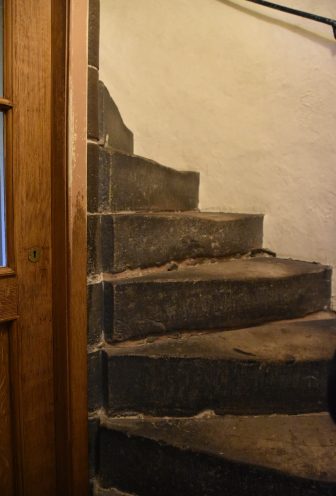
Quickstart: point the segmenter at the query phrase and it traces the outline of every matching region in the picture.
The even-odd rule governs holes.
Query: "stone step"
[[[102,81],[99,81],[98,86],[98,105],[99,111],[98,115],[99,127],[99,140],[106,146],[126,153],[133,154],[134,150],[134,140],[133,133],[128,129],[123,120],[116,104],[111,97],[108,90]]]
[[[197,209],[198,205],[199,185],[199,174],[195,172],[181,172],[141,157],[127,154],[101,147],[95,143],[88,143],[88,211],[92,213],[102,212],[155,210],[180,211]]]
[[[335,461],[336,439],[336,429],[326,413],[292,416],[283,415],[248,417],[233,416],[179,419],[138,418],[128,419],[104,419],[100,434],[100,485],[106,488],[111,486],[142,496],[224,496],[336,496],[336,466]]]
[[[272,323],[252,328],[229,331],[186,334],[176,337],[160,337],[149,343],[145,341],[125,343],[106,347],[104,353],[107,366],[106,388],[107,392],[106,407],[110,415],[142,413],[158,416],[188,416],[197,414],[205,410],[212,410],[219,414],[245,414],[321,412],[327,410],[326,395],[328,367],[336,346],[336,315],[322,312],[309,318]]]
[[[210,257],[221,257],[248,252],[252,250],[261,248],[263,232],[263,216],[259,215],[216,213],[184,212],[163,213],[97,214],[88,215],[88,227],[90,252],[89,261],[89,269],[90,273],[109,272],[113,273],[140,267],[147,267],[164,264],[172,260],[178,261],[189,258]]]
[[[207,263],[174,271],[150,270],[147,274],[134,277],[105,275],[104,286],[104,323],[105,339],[110,342],[141,338],[152,335],[162,335],[179,330],[202,330],[250,326],[268,321],[295,318],[328,308],[330,302],[331,268],[319,264],[272,258],[254,258],[229,260],[213,263]]]
[[[122,492],[117,489],[113,488],[104,489],[99,486],[100,485],[96,483],[93,487],[93,496],[136,496],[133,492],[133,494]]]

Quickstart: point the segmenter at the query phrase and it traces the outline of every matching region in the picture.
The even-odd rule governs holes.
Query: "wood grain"
[[[69,151],[67,196],[69,217],[68,222],[69,248],[68,269],[69,279],[69,374],[71,394],[71,404],[72,462],[73,473],[72,480],[74,495],[79,496],[87,493],[88,468],[87,413],[87,297],[86,281],[87,261],[86,209],[87,203],[87,88],[88,46],[88,0],[75,1],[71,0],[70,5],[69,17],[70,21],[69,32],[69,72],[68,77],[69,99],[68,113],[69,119]]]
[[[17,355],[13,368],[13,383],[16,393],[17,428],[20,432],[22,482],[25,496],[56,495],[55,445],[53,379],[52,285],[51,250],[51,54],[51,4],[49,0],[12,0],[12,17],[13,55],[12,64],[13,80],[12,95],[7,96],[15,103],[12,111],[13,133],[13,178],[15,203],[14,208],[14,237],[19,296],[17,330],[13,335],[13,349]],[[28,250],[32,247],[41,247],[42,255],[39,263],[31,263],[28,258]]]
[[[0,414],[4,419],[0,427],[0,494],[6,496],[78,496],[86,495],[88,478],[87,472],[86,295],[86,78],[87,64],[86,57],[77,54],[87,54],[87,0],[5,0],[5,96],[0,101],[0,108],[6,112],[6,194],[8,245],[8,267],[0,269],[0,321],[14,321],[0,326]],[[42,255],[37,263],[29,262],[28,254],[31,247],[40,247]]]
[[[10,277],[6,278],[0,278],[0,322],[3,322],[15,320],[18,316],[18,286],[16,277]]]
[[[52,263],[53,267],[53,325],[54,329],[55,397],[56,468],[57,472],[57,489],[59,494],[70,496],[71,492],[71,474],[72,470],[71,453],[72,446],[71,441],[70,392],[68,350],[68,287],[67,258],[68,244],[67,221],[67,66],[66,62],[67,30],[59,28],[66,25],[68,0],[52,0],[52,55],[53,65],[52,69],[53,89],[52,124],[53,128],[52,137],[52,156],[53,164],[52,171],[53,175],[52,179],[53,253]]]
[[[14,492],[13,477],[13,462],[12,439],[11,411],[10,400],[10,380],[9,357],[9,341],[8,334],[10,331],[10,324],[6,325],[2,324],[0,327],[0,420],[0,484],[1,496],[13,496]]]
[[[52,55],[53,63],[53,126],[52,155],[54,163],[53,170],[53,301],[56,424],[57,472],[57,494],[64,496],[82,496],[87,494],[88,486],[87,396],[86,303],[86,140],[87,18],[87,0],[76,1],[70,0],[53,0],[53,9]],[[63,29],[68,20],[68,30]]]

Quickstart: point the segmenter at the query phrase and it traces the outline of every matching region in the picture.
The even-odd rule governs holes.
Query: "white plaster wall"
[[[101,58],[100,77],[108,87],[135,139],[135,152],[179,169],[193,169],[201,171],[201,209],[265,213],[265,245],[283,256],[319,261],[336,266],[336,47],[331,28],[251,4],[243,0],[101,0]],[[283,4],[336,18],[336,0],[282,0]]]

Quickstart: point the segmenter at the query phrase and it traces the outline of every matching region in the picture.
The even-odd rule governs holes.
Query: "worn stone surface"
[[[104,212],[150,210],[192,210],[197,208],[198,202],[199,174],[194,172],[181,172],[140,157],[115,152],[99,146],[94,143],[88,143],[88,212]]]
[[[261,248],[263,231],[263,216],[253,215],[214,213],[184,212],[173,213],[163,212],[161,213],[149,213],[92,215],[88,215],[89,249],[89,266],[90,271],[118,272],[139,267],[145,267],[164,264],[172,260],[182,260],[187,258],[210,257],[222,257],[247,252],[254,249]]]
[[[152,343],[132,344],[105,348],[108,359],[108,396],[107,407],[110,414],[121,414],[137,412],[155,415],[184,416],[193,415],[205,410],[212,410],[220,414],[298,413],[326,411],[326,390],[328,375],[328,366],[336,346],[336,319],[331,320],[282,322],[267,324],[259,327],[232,331],[185,335],[176,338],[162,337]]]
[[[205,329],[242,327],[273,320],[300,317],[312,312],[322,310],[330,304],[330,291],[331,269],[322,265],[281,259],[255,258],[225,261],[185,268],[169,272],[151,273],[142,276],[118,278],[106,275],[104,286],[104,326],[106,338],[110,341],[120,341],[154,335],[160,335],[179,330]]]
[[[95,487],[95,496],[136,496],[133,492],[132,494],[128,493],[122,492],[115,488],[111,488],[105,489],[99,486],[99,484],[96,484]]]
[[[231,496],[305,496],[335,496],[336,469],[334,458],[336,443],[336,431],[328,415],[323,413],[310,415],[288,416],[284,415],[247,417],[232,416],[184,419],[159,419],[155,418],[106,420],[100,432],[100,452],[101,458],[100,483],[103,487],[116,486],[126,491],[134,491],[140,496],[173,496],[177,495],[212,496],[227,494]]]
[[[97,69],[93,67],[88,67],[88,93],[87,126],[88,139],[99,140],[99,132],[98,109],[98,83],[99,73]]]
[[[101,282],[99,283],[88,284],[87,291],[87,297],[88,299],[87,304],[88,316],[87,314],[88,334],[88,345],[94,345],[100,342],[102,338],[103,326],[103,285]]]
[[[89,65],[93,66],[99,69],[99,46],[100,24],[100,0],[89,0],[89,26],[88,49],[88,61]]]
[[[98,350],[88,353],[88,409],[90,413],[102,407],[104,402],[103,395],[103,369],[102,352]]]
[[[99,467],[98,464],[98,456],[99,452],[98,447],[98,432],[100,421],[98,417],[93,418],[89,418],[88,423],[88,454],[89,476],[90,479],[94,478]]]
[[[99,134],[101,142],[106,146],[129,154],[133,154],[134,148],[134,141],[133,134],[124,123],[118,108],[117,106],[111,97],[108,90],[101,80],[98,85],[99,99]]]

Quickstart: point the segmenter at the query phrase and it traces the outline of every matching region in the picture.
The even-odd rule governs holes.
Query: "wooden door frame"
[[[15,483],[15,496],[84,496],[88,489],[87,401],[86,258],[87,247],[86,235],[87,36],[88,0],[6,0],[6,40],[8,55],[5,67],[8,94],[14,105],[7,120],[7,130],[12,145],[7,147],[8,184],[7,191],[7,214],[9,230],[9,268],[18,285],[17,311],[7,319],[12,322],[9,329],[9,361]],[[41,257],[37,264],[32,263],[27,254],[32,246],[40,247]]]
[[[86,305],[87,287],[87,242],[86,223],[87,201],[87,100],[88,0],[52,0],[52,45],[53,91],[54,109],[52,122],[53,132],[52,148],[53,166],[53,303],[55,402],[57,479],[57,494],[76,496],[86,495],[88,488],[87,394],[87,309]]]

